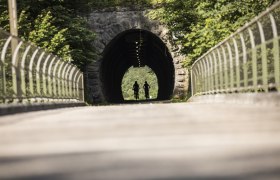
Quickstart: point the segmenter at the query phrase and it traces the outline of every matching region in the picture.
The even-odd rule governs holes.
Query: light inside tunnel
[[[116,36],[106,47],[103,53],[103,57],[101,63],[100,79],[101,79],[103,93],[105,98],[107,102],[114,103],[119,103],[124,102],[124,99],[122,91],[122,81],[124,76],[128,69],[132,66],[136,68],[147,66],[152,69],[156,76],[158,81],[158,91],[157,100],[166,100],[171,98],[173,93],[174,87],[174,66],[172,57],[163,41],[158,37],[154,34],[148,31],[139,29],[132,29],[123,32]]]
[[[153,99],[157,99],[158,91],[158,81],[156,75],[153,71],[152,69],[147,66],[143,67],[137,68],[133,67],[130,67],[125,74],[122,81],[122,92],[124,100],[135,100],[134,96],[133,85],[135,81],[137,81],[140,87],[139,94],[139,100],[146,100],[143,86],[146,80],[150,87],[149,95],[151,96],[148,98]]]

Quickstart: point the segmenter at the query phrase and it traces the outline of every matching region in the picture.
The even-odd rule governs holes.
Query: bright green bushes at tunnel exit
[[[150,86],[150,97],[151,99],[155,99],[157,98],[158,90],[158,83],[157,78],[155,74],[149,67],[145,66],[146,67],[134,68],[132,67],[128,69],[126,73],[123,78],[122,83],[122,90],[123,96],[125,100],[132,100],[136,99],[134,97],[133,85],[135,81],[137,81],[139,85],[140,88],[139,93],[139,99],[144,101],[145,97],[143,85],[146,80]]]

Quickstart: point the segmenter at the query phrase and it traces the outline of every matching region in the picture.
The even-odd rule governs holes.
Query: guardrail
[[[0,56],[0,103],[10,103],[39,102],[68,101],[84,101],[83,73],[74,65],[68,62],[63,61],[58,57],[30,43],[23,42],[22,40],[9,34],[0,28]]]
[[[280,54],[279,48],[280,38],[280,3],[279,1],[271,7],[238,30],[229,37],[211,49],[201,57],[195,61],[191,68],[192,95],[197,95],[223,93],[261,92],[280,91],[280,62],[279,58]]]

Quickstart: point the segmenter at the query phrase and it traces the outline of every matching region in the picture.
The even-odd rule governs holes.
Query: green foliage
[[[66,28],[62,29],[57,28],[54,24],[55,19],[50,11],[43,11],[35,20],[34,25],[34,29],[30,32],[28,37],[30,41],[47,50],[50,52],[54,52],[62,58],[66,60],[70,59],[71,58],[69,46],[66,41],[66,34],[67,30]]]
[[[94,48],[92,44],[95,38],[95,34],[91,30],[87,21],[86,16],[90,11],[90,0],[42,0],[38,1],[30,0],[26,0],[22,1],[17,1],[18,9],[19,36],[25,40],[30,41],[52,53],[58,55],[67,61],[72,58],[74,63],[82,70],[86,65],[94,60],[96,56]],[[9,29],[8,12],[7,1],[0,1],[0,26],[8,31]]]
[[[276,0],[242,0],[238,1],[226,0],[199,0],[195,1],[189,0],[164,0],[163,2],[165,5],[160,8],[154,10],[149,13],[149,16],[154,19],[157,19],[168,25],[172,33],[176,35],[177,39],[177,43],[183,45],[182,53],[187,55],[185,62],[185,66],[190,66],[196,59],[216,44],[224,39],[248,21],[271,5]]]
[[[17,1],[18,5],[19,33],[20,37],[33,42],[45,48],[49,51],[59,55],[66,59],[73,58],[75,64],[82,68],[95,59],[95,50],[91,43],[96,37],[90,29],[86,18],[92,10],[107,7],[126,6],[154,8],[149,14],[149,18],[160,20],[169,27],[170,31],[177,38],[176,43],[182,45],[182,53],[186,54],[185,66],[189,66],[200,56],[216,44],[224,39],[248,21],[271,5],[276,0],[241,0],[237,1],[227,0],[129,0],[40,0],[38,1],[30,0]],[[9,29],[8,20],[7,1],[0,1],[0,26],[7,30]]]
[[[136,68],[132,68],[134,67],[129,68],[125,75],[124,76],[122,82],[122,88],[123,96],[125,100],[134,100],[134,96],[133,85],[135,81],[137,81],[139,85],[140,88],[139,93],[139,99],[141,100],[145,99],[144,89],[143,86],[145,81],[147,81],[150,86],[150,97],[151,95],[152,99],[156,99],[157,98],[158,90],[158,85],[157,78],[155,74],[149,67],[145,66],[146,67]]]
[[[7,9],[4,9],[3,6],[0,6],[0,12],[2,12],[0,15],[0,27],[6,30],[9,28],[8,23],[9,25],[9,20],[8,13]]]
[[[19,35],[24,39],[29,37],[29,34],[32,29],[32,22],[29,17],[30,17],[30,12],[29,14],[28,9],[23,9],[20,13],[18,17],[18,27]],[[26,40],[28,40],[27,38]]]

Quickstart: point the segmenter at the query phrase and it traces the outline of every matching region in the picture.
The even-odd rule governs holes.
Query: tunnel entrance
[[[157,100],[167,100],[171,98],[173,93],[174,88],[175,76],[175,72],[172,57],[166,46],[159,37],[148,31],[139,29],[132,29],[123,32],[116,36],[107,46],[103,52],[103,57],[101,62],[100,77],[102,85],[102,90],[106,101],[112,103],[120,103],[124,102],[124,98],[122,92],[122,81],[125,74],[127,70],[131,67],[137,68],[147,66],[152,69],[156,76],[158,81],[158,91]]]

